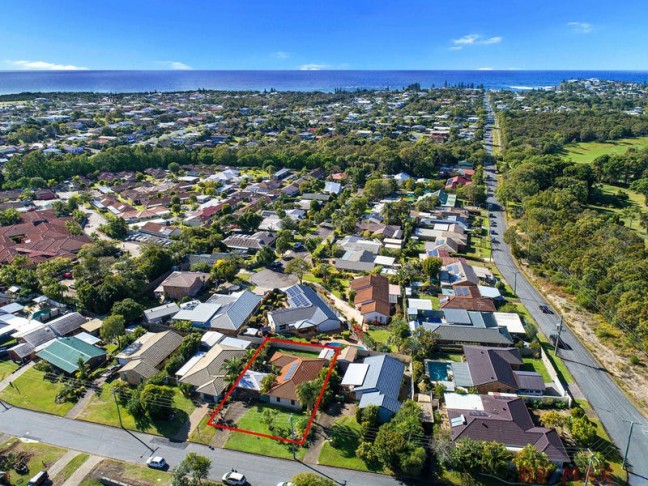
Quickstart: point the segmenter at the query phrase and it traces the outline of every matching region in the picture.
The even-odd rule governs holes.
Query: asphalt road
[[[13,407],[6,410],[0,407],[0,431],[11,435],[118,460],[141,464],[151,455],[163,456],[172,468],[178,465],[188,452],[194,452],[209,457],[212,461],[210,476],[214,481],[233,468],[244,474],[251,486],[273,486],[282,481],[287,481],[295,474],[301,472],[313,472],[329,477],[341,485],[358,486],[394,486],[402,483],[388,476],[336,468],[305,464],[295,461],[284,460],[221,449],[211,449],[206,446],[186,442],[175,443],[161,437],[138,433],[133,434],[118,428],[67,419]]]
[[[628,454],[629,483],[633,485],[648,485],[648,420],[640,413],[619,388],[607,372],[565,325],[561,337],[569,349],[560,349],[559,354],[576,381],[581,391],[597,413],[611,438],[623,454],[627,445],[631,421],[639,422],[634,427]],[[558,313],[552,315],[543,313],[538,305],[551,306],[516,267],[508,245],[502,241],[506,226],[503,211],[493,209],[491,221],[496,221],[493,248],[493,259],[499,270],[510,285],[515,287],[515,291],[545,335],[555,334],[560,320]],[[485,167],[488,176],[487,185],[493,194],[489,196],[487,203],[499,205],[494,195],[497,184],[494,165]],[[488,143],[492,138],[492,131],[488,126],[485,132],[487,150],[492,154],[492,146]],[[490,106],[486,102],[486,108],[492,116]]]

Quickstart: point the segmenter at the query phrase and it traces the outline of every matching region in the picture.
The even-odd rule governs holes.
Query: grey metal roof
[[[364,408],[371,405],[382,407],[394,413],[398,412],[402,404],[396,399],[392,397],[383,394],[379,392],[372,392],[363,394],[360,400],[359,404],[359,408]]]
[[[520,371],[513,371],[514,376],[517,383],[518,390],[525,390],[544,391],[546,387],[545,386],[544,381],[541,375],[536,372]]]
[[[87,319],[77,312],[66,314],[51,321],[47,325],[53,329],[59,336],[63,336],[71,332],[78,330],[87,320]]]
[[[207,303],[215,303],[221,306],[213,317],[210,322],[210,327],[219,329],[238,330],[247,320],[261,301],[262,297],[247,290],[233,294],[227,295],[215,294],[208,299]]]
[[[403,376],[405,369],[405,365],[398,360],[387,355],[379,355],[365,358],[363,362],[370,365],[362,385],[354,388],[354,392],[368,392],[377,391],[384,395],[397,399],[399,395]]]
[[[460,343],[474,343],[492,345],[512,345],[513,342],[506,330],[501,328],[475,328],[471,326],[451,325],[440,325],[432,329],[437,334],[439,341],[446,341]]]
[[[175,303],[171,303],[145,310],[144,313],[146,320],[149,321],[161,318],[161,317],[170,316],[177,314],[180,310],[179,306]]]
[[[467,311],[463,309],[443,309],[444,316],[446,321],[450,324],[471,325],[472,321]]]
[[[274,311],[269,313],[276,324],[291,324],[303,321],[307,321],[316,326],[328,320],[340,321],[336,314],[314,289],[306,285],[295,285],[286,289],[290,308]]]

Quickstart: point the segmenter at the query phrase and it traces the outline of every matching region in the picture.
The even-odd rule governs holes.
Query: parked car
[[[553,315],[554,313],[549,306],[545,305],[539,305],[539,308],[543,313]]]
[[[225,473],[222,477],[222,482],[227,485],[236,486],[243,486],[247,484],[247,481],[244,475],[238,472],[234,471],[229,471],[231,472]]]
[[[159,456],[154,456],[156,457],[149,457],[146,461],[146,465],[151,468],[156,469],[164,469],[168,466],[164,458]]]

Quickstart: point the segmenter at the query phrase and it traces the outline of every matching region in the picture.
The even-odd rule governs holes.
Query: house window
[[[294,405],[292,406],[296,405],[296,401],[295,400],[291,400],[291,405]]]
[[[280,397],[276,397],[276,402],[280,402]]]

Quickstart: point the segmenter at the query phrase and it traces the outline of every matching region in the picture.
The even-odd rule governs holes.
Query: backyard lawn
[[[544,382],[547,383],[551,382],[552,380],[543,362],[539,359],[532,358],[528,357],[524,357],[523,360],[524,363],[521,369],[524,371],[534,371],[538,373],[542,376]]]
[[[17,369],[18,369],[18,365],[12,361],[8,360],[6,361],[0,361],[0,381],[3,380]]]
[[[373,469],[369,468],[365,462],[356,456],[356,451],[360,442],[360,426],[357,422],[354,416],[346,416],[335,421],[333,428],[336,432],[332,432],[331,436],[335,437],[333,446],[331,441],[327,441],[323,444],[318,461],[318,464],[364,471],[379,472],[384,472],[381,466]]]
[[[634,147],[639,149],[648,145],[648,136],[644,137],[632,138],[626,138],[610,142],[589,142],[565,145],[566,151],[564,155],[575,162],[580,163],[590,163],[601,155],[610,154],[620,154],[624,153],[630,148]]]
[[[61,458],[65,454],[66,450],[64,449],[36,442],[24,442],[19,439],[11,439],[0,446],[0,454],[3,456],[10,452],[15,453],[24,453],[29,455],[28,466],[28,472],[22,475],[12,472],[15,477],[25,479],[18,479],[15,484],[19,484],[26,483],[29,478],[44,468],[48,468]]]
[[[73,403],[67,402],[59,404],[55,402],[56,395],[65,387],[60,383],[53,383],[44,379],[44,373],[31,368],[22,375],[13,381],[13,386],[7,386],[0,394],[0,398],[8,403],[20,407],[53,414],[63,416],[73,407]]]
[[[266,434],[272,435],[277,433],[277,427],[289,427],[289,422],[290,412],[283,409],[266,405],[257,405],[252,407],[238,420],[236,424],[238,428]],[[291,444],[239,432],[231,432],[223,448],[257,454],[287,459],[292,459]],[[262,412],[266,409],[272,409],[277,410],[278,414],[274,422],[274,431],[270,430],[267,425],[261,422]],[[307,416],[306,412],[293,412],[293,424],[296,424],[299,419]],[[297,458],[301,460],[305,454],[305,449],[295,445]]]
[[[124,407],[120,406],[121,415],[124,427],[133,430],[138,430],[167,437],[175,437],[179,434],[188,418],[195,408],[193,402],[182,394],[178,388],[174,388],[174,407],[176,412],[176,416],[174,420],[162,420],[153,422],[149,425],[140,429],[136,426],[135,421],[131,415],[126,411]],[[119,420],[114,399],[108,387],[104,386],[100,395],[95,394],[86,406],[77,417],[77,419],[118,427],[119,427]]]

